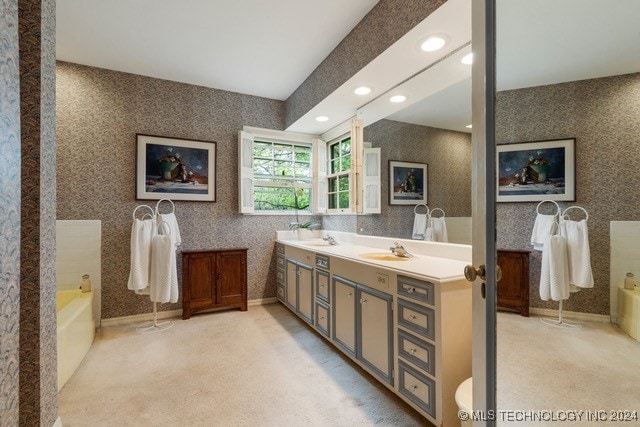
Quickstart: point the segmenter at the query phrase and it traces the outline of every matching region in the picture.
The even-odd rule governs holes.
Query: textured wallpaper
[[[18,26],[18,0],[0,0],[0,44],[2,51],[0,58],[0,171],[0,251],[0,337],[0,426],[17,426],[19,417],[19,293],[20,267],[20,112]]]
[[[21,121],[21,206],[20,330],[20,423],[26,425],[53,425],[57,417],[57,407],[55,281],[55,225],[56,203],[55,102],[55,0],[19,1]]]
[[[286,101],[286,116],[285,127],[288,127],[355,74],[440,6],[447,0],[381,0],[372,9],[293,93]]]
[[[588,210],[591,259],[596,287],[572,295],[564,305],[567,310],[600,314],[609,314],[610,221],[640,221],[640,174],[637,169],[640,164],[640,73],[501,92],[497,96],[496,119],[496,139],[499,144],[576,137],[576,202],[560,203],[563,208],[577,204]],[[497,208],[498,244],[499,248],[530,249],[530,238],[537,203],[499,203]],[[542,301],[539,296],[539,284],[541,252],[532,252],[530,267],[530,303],[531,307],[557,308],[557,303]]]
[[[102,318],[109,318],[151,312],[149,297],[137,296],[127,289],[132,211],[139,204],[156,202],[135,200],[135,155],[136,133],[211,141],[217,142],[217,199],[215,203],[193,202],[176,202],[176,213],[181,229],[184,249],[248,247],[248,299],[275,297],[275,261],[272,256],[276,229],[285,229],[294,218],[290,216],[245,216],[238,214],[237,175],[237,132],[244,125],[283,130],[284,116],[284,102],[63,62],[59,62],[57,70],[58,220],[93,219],[102,220]],[[161,304],[160,310],[181,308],[179,304]]]

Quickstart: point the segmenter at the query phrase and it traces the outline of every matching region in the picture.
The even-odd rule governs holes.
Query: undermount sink
[[[400,257],[389,253],[365,253],[363,254],[359,254],[360,257],[367,259],[375,260],[380,261],[407,261],[411,258],[404,257]]]

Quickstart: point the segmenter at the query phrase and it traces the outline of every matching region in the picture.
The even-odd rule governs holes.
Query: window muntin
[[[349,209],[350,205],[350,192],[351,184],[350,179],[351,173],[351,138],[347,137],[328,144],[329,159],[328,160],[329,165],[328,184],[328,209],[332,210],[343,209]]]
[[[259,139],[254,141],[253,150],[254,191],[254,205],[256,211],[267,212],[298,211],[311,212],[312,169],[311,154],[312,150],[311,145],[306,144],[288,143]]]

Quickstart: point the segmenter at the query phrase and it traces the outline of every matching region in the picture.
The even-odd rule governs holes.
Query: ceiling
[[[262,0],[187,0],[179,2],[164,0],[57,0],[57,59],[66,61],[282,100],[292,93],[377,2],[372,0],[282,0],[266,2]],[[470,0],[448,0],[444,5],[291,126],[288,130],[321,135],[356,114],[375,120],[385,116],[395,120],[469,132],[464,126],[471,122],[470,66],[463,71],[454,56],[470,49]],[[606,8],[600,0],[497,0],[497,85],[499,90],[536,86],[640,71],[640,27],[637,23],[640,7],[639,0],[619,0],[606,2]],[[449,37],[449,44],[437,53],[425,54],[416,47],[426,35],[445,32]],[[410,91],[407,102],[389,108],[386,98],[396,91]],[[374,87],[374,93],[364,97],[353,96],[353,89],[361,83]],[[410,77],[418,78],[421,70],[432,75],[417,85]],[[329,115],[330,121],[320,124],[314,120],[317,115]]]
[[[378,0],[279,0],[275,1],[255,0],[57,0],[56,9],[57,26],[56,45],[56,59],[65,61],[280,100],[285,100],[375,5]]]

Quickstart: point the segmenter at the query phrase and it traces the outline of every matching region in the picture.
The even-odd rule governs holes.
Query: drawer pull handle
[[[363,304],[367,302],[367,299],[365,298],[361,298],[360,301],[361,304]]]
[[[321,289],[325,287],[324,286],[323,284],[320,284],[320,287]]]
[[[352,293],[350,292],[346,294],[348,295],[346,296],[351,297],[352,295]]]
[[[320,315],[320,319],[322,320],[326,317],[324,315]]]
[[[412,287],[408,289],[407,290],[408,293],[413,293],[415,292],[415,288],[414,287]]]
[[[414,393],[418,388],[418,386],[414,384],[414,385],[411,386],[411,389]]]
[[[411,348],[410,351],[411,354],[416,354],[417,350],[416,348]]]
[[[408,316],[410,317],[409,318],[412,320],[416,320],[416,316],[412,314]]]

